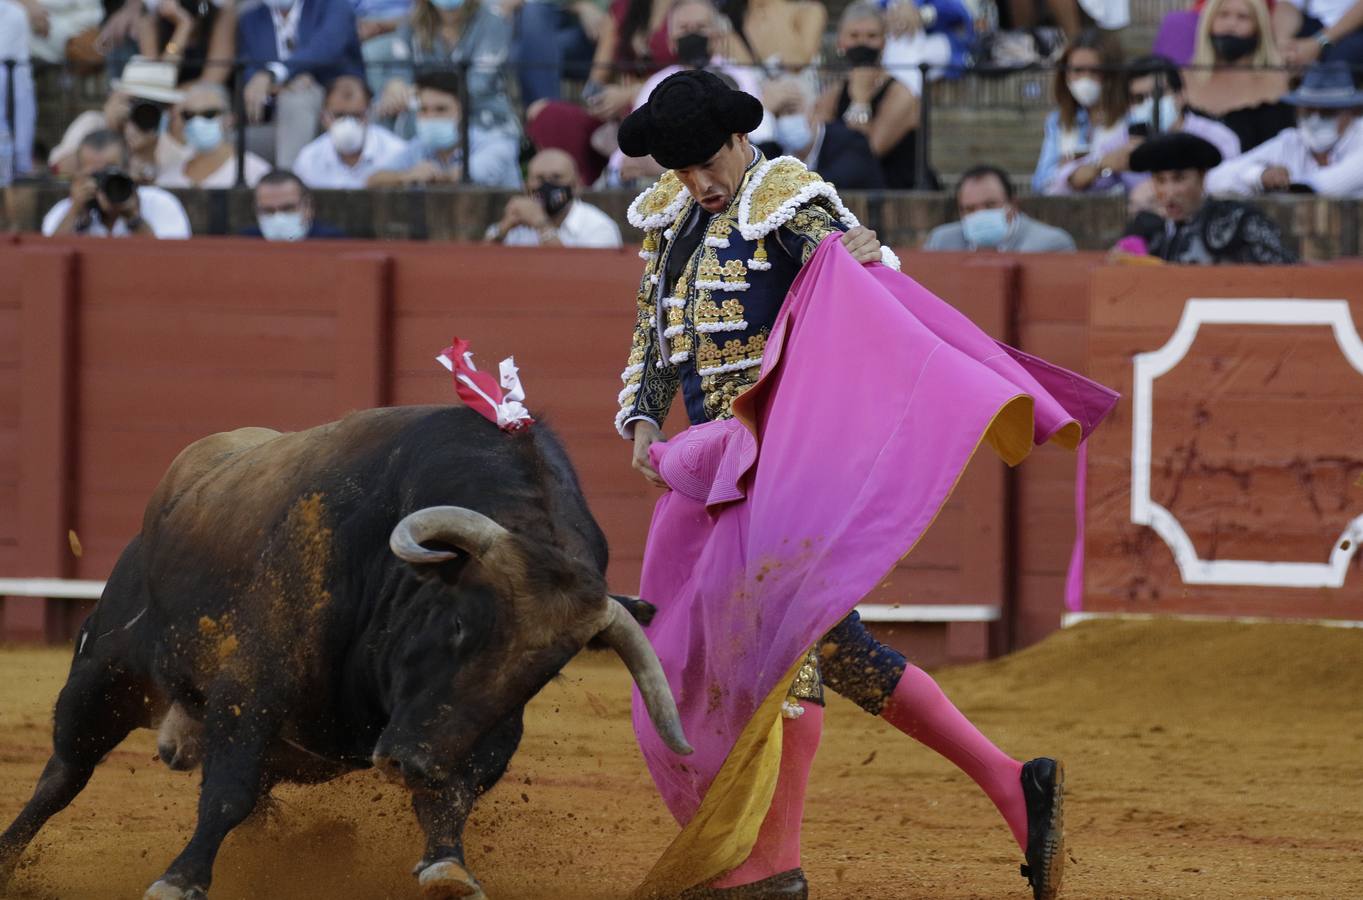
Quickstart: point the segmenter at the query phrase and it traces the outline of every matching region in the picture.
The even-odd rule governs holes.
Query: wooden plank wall
[[[515,354],[534,410],[563,436],[612,545],[611,583],[621,591],[635,589],[654,492],[629,466],[630,447],[611,430],[640,265],[633,251],[522,250],[472,245],[325,243],[290,247],[199,238],[189,243],[26,240],[21,249],[0,247],[18,265],[0,265],[0,326],[25,306],[49,310],[54,290],[70,292],[66,311],[55,318],[70,330],[69,445],[38,484],[57,502],[41,537],[51,552],[41,565],[3,543],[23,519],[12,496],[18,482],[18,384],[12,363],[30,343],[38,360],[48,353],[18,326],[0,329],[0,524],[0,560],[0,575],[104,577],[139,524],[144,500],[177,451],[199,436],[248,424],[296,430],[369,406],[452,401],[449,377],[433,360],[454,334],[470,340],[481,365],[492,371],[503,356]],[[1029,623],[1016,632],[1031,641],[1059,625],[1059,592],[1072,531],[1072,462],[1062,453],[1046,447],[1022,469],[1037,468],[1040,488],[1027,494],[1021,522],[1038,524],[1046,539],[1019,546],[1005,505],[1008,476],[996,457],[980,455],[926,540],[872,599],[882,602],[1007,605],[1010,618]],[[1083,369],[1071,341],[1081,344],[1090,257],[1026,259],[910,253],[905,270],[952,301],[995,337],[1050,342],[1038,351]],[[919,628],[959,659],[1009,647],[1015,635],[964,625]],[[66,284],[12,280],[43,253],[69,260]],[[84,554],[77,560],[65,549],[68,526],[79,536]],[[43,627],[69,634],[77,609]],[[673,433],[687,424],[678,402],[666,427]],[[1019,579],[1035,571],[1050,579],[1018,590]],[[1038,325],[1017,322],[1019,295]],[[1019,606],[1036,601],[1040,614]]]
[[[1150,499],[1169,510],[1187,532],[1200,559],[1325,563],[1349,522],[1363,513],[1363,374],[1348,365],[1328,327],[1322,326],[1220,324],[1203,326],[1180,364],[1153,382]],[[1098,610],[1363,619],[1363,554],[1354,553],[1343,587],[1292,587],[1185,584],[1168,546],[1150,527],[1131,523],[1132,405],[1127,401],[1090,443],[1085,609]],[[1238,268],[1158,270],[1106,269],[1095,272],[1090,341],[1093,376],[1130,395],[1134,354],[1159,350],[1171,337],[1189,298],[1298,298],[1347,300],[1355,326],[1363,323],[1363,286],[1356,266],[1297,268]]]

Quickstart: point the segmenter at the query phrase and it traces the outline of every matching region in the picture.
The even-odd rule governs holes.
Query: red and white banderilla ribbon
[[[454,337],[451,345],[435,358],[452,373],[457,394],[463,402],[506,431],[515,431],[533,424],[533,419],[524,405],[525,395],[513,357],[505,358],[499,365],[500,385],[488,374],[477,370],[467,341]]]

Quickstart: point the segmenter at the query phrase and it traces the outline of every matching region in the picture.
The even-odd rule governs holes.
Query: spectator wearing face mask
[[[1205,177],[1220,161],[1220,154],[1211,143],[1185,132],[1155,136],[1132,152],[1132,166],[1137,172],[1150,173],[1158,210],[1137,213],[1114,250],[1114,255],[1152,256],[1167,262],[1185,264],[1283,264],[1296,262],[1296,255],[1284,245],[1277,225],[1254,206],[1241,201],[1208,198]]]
[[[343,75],[364,79],[364,67],[352,0],[267,0],[259,5],[244,7],[237,21],[237,57],[247,60],[243,98],[249,126],[247,138],[254,150],[284,169],[293,166],[301,148],[316,136],[318,119],[325,100],[323,88]]]
[[[962,175],[955,192],[960,221],[939,226],[932,231],[924,245],[926,251],[996,250],[1002,252],[1034,253],[1049,252],[1071,252],[1076,249],[1074,239],[1064,231],[1032,219],[1016,207],[1012,182],[1003,170],[991,165],[981,165],[970,169]]]
[[[1145,56],[1132,61],[1128,67],[1127,91],[1130,104],[1127,114],[1127,135],[1114,135],[1107,143],[1098,145],[1085,157],[1060,167],[1054,180],[1047,190],[1047,194],[1100,193],[1121,190],[1129,193],[1148,181],[1148,175],[1131,171],[1131,152],[1150,136],[1161,133],[1183,131],[1205,139],[1215,146],[1223,159],[1233,159],[1240,154],[1239,138],[1227,126],[1187,110],[1183,92],[1184,84],[1178,69],[1170,60],[1155,56]]]
[[[845,76],[825,89],[816,107],[819,118],[826,123],[839,121],[848,128],[865,136],[869,148],[878,161],[887,188],[899,190],[932,189],[937,186],[935,176],[928,172],[927,183],[918,183],[916,135],[920,112],[919,101],[906,86],[891,76],[881,63],[886,31],[884,16],[876,6],[867,2],[856,2],[846,8],[840,20],[837,35],[838,51],[850,69]],[[820,164],[827,165],[834,162],[830,147],[820,151]]]
[[[391,170],[377,172],[369,178],[368,187],[461,181],[465,155],[460,143],[461,112],[458,75],[452,71],[430,71],[417,76],[418,117],[415,122],[415,139],[410,143],[407,157]],[[488,187],[519,188],[521,184],[519,161],[519,141],[505,129],[483,127],[475,121],[469,124],[469,174],[471,182]]]
[[[201,82],[187,89],[181,107],[186,145],[192,154],[177,169],[161,173],[157,183],[162,187],[224,189],[236,185],[237,163],[233,133],[235,122],[230,110],[230,98],[223,86],[210,82]],[[253,187],[271,168],[265,160],[248,151],[244,163],[244,177],[247,185]]]
[[[410,150],[407,143],[383,127],[368,121],[368,112],[372,96],[365,81],[357,76],[340,76],[327,91],[322,123],[327,130],[299,151],[294,172],[312,189],[361,189],[366,187],[370,178],[377,172],[404,168],[410,160]]]
[[[737,89],[754,96],[762,96],[763,89],[755,67],[735,65],[724,52],[728,47],[722,18],[711,0],[677,0],[669,12],[666,27],[669,49],[679,62],[657,70],[639,89],[630,108],[631,112],[646,102],[654,88],[674,73],[688,69],[707,69]],[[617,147],[606,168],[605,185],[612,186],[657,178],[664,170],[650,157],[628,158]],[[774,117],[768,114],[749,138],[759,145],[774,138]]]
[[[155,186],[138,186],[128,171],[128,148],[119,134],[105,130],[91,133],[82,140],[77,150],[77,169],[71,183],[69,196],[52,207],[44,217],[41,230],[43,235],[78,235],[98,237],[146,236],[165,239],[190,237],[190,226],[183,207],[173,194]]]
[[[1032,180],[1032,188],[1035,193],[1044,193],[1054,180],[1059,167],[1088,154],[1094,147],[1108,143],[1115,136],[1125,137],[1127,129],[1125,118],[1127,106],[1121,49],[1115,38],[1095,29],[1087,29],[1067,46],[1054,77],[1053,90],[1056,107],[1046,118],[1042,147]]]
[[[1342,63],[1323,63],[1309,68],[1298,90],[1283,99],[1297,109],[1297,125],[1242,156],[1218,166],[1207,175],[1207,188],[1211,193],[1247,196],[1281,191],[1310,192],[1333,198],[1363,198],[1363,102],[1363,92],[1355,87],[1348,66]]]
[[[526,182],[527,194],[511,198],[506,206],[501,220],[488,228],[486,241],[521,247],[556,246],[583,248],[618,248],[622,244],[619,226],[600,209],[574,197],[581,183],[571,156],[561,150],[547,149],[536,154],[529,163]]]
[[[1242,153],[1251,150],[1295,123],[1295,111],[1280,100],[1288,91],[1288,76],[1282,69],[1282,59],[1272,39],[1269,12],[1264,0],[1208,0],[1198,19],[1192,69],[1186,77],[1186,99],[1190,110],[1201,116],[1219,121],[1234,131],[1239,139]]]
[[[274,170],[262,177],[254,189],[254,207],[258,225],[241,231],[242,236],[262,238],[271,241],[293,242],[301,240],[343,238],[347,236],[338,228],[315,220],[313,211],[312,194],[298,176],[287,170]]]

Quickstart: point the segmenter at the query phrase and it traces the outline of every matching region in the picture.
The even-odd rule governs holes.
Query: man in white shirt
[[[1363,123],[1358,116],[1363,109],[1363,92],[1356,90],[1346,63],[1322,63],[1310,68],[1297,91],[1284,96],[1284,101],[1297,107],[1298,123],[1240,157],[1217,166],[1205,178],[1208,193],[1247,196],[1276,191],[1309,192],[1332,198],[1363,198]]]
[[[573,159],[561,149],[546,149],[535,155],[529,163],[526,180],[527,194],[513,197],[508,202],[501,221],[489,227],[486,236],[487,241],[513,246],[556,246],[586,248],[619,248],[622,244],[619,226],[600,209],[575,198],[574,194],[581,184]]]
[[[58,202],[45,216],[42,223],[42,235],[81,235],[103,237],[149,236],[165,239],[191,237],[189,219],[179,201],[169,192],[153,186],[135,186],[127,171],[128,150],[121,137],[113,132],[101,129],[86,136],[77,149],[77,172],[72,182],[69,197]]]
[[[408,143],[381,126],[368,122],[368,110],[372,96],[364,79],[347,75],[338,77],[331,85],[327,93],[322,121],[327,130],[304,147],[298,154],[294,172],[312,189],[363,189],[375,172],[402,168],[409,158]]]

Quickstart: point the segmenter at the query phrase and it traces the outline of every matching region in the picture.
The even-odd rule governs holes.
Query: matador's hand
[[[841,239],[843,244],[859,263],[881,262],[881,245],[875,232],[863,226],[857,226],[847,231]]]
[[[655,442],[665,440],[662,431],[651,421],[640,419],[633,422],[633,432],[634,442],[632,466],[642,474],[646,480],[658,487],[666,488],[667,484],[652,466],[649,458],[648,449]]]

